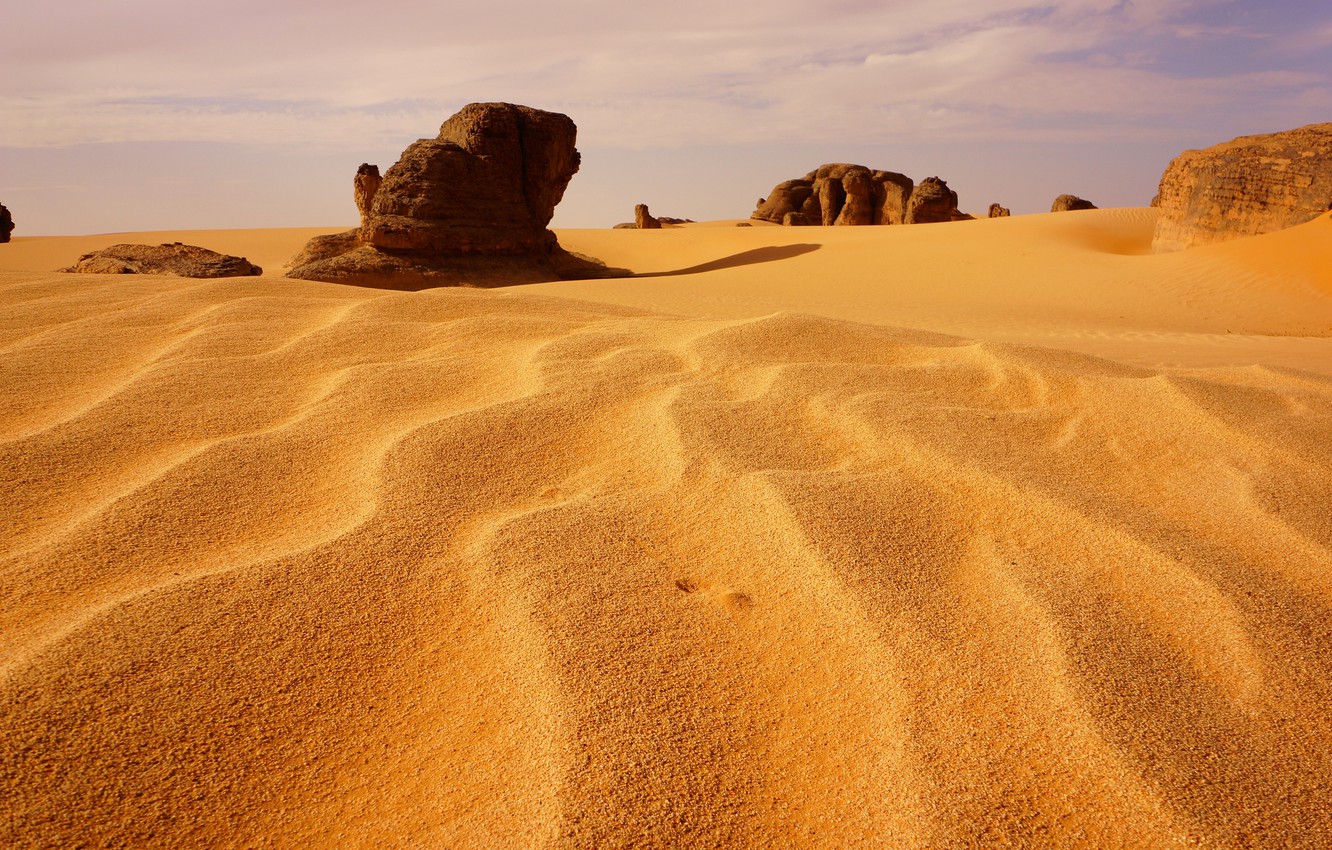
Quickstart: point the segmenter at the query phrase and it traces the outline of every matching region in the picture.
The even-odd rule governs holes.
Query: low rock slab
[[[120,244],[81,256],[75,265],[58,270],[66,273],[166,275],[193,278],[218,278],[262,275],[262,268],[249,262],[246,258],[223,254],[204,248],[176,242],[158,245]]]

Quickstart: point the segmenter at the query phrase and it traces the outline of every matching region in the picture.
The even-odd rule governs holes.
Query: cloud
[[[584,143],[631,147],[828,141],[854,134],[866,139],[1036,135],[1070,131],[1131,134],[1142,122],[1226,112],[1246,98],[1263,98],[1260,110],[1279,113],[1328,107],[1328,76],[1269,65],[1246,72],[1179,73],[1160,64],[1183,41],[1232,52],[1263,33],[1233,27],[1219,14],[1229,4],[1174,0],[937,0],[931,3],[852,0],[817,5],[789,0],[632,4],[579,0],[556,4],[504,0],[468,6],[411,0],[388,0],[372,8],[345,0],[179,4],[162,0],[70,0],[58,10],[27,3],[0,32],[0,51],[25,73],[0,79],[0,146],[167,140],[359,147],[428,135],[444,116],[469,100],[506,99],[569,112],[579,122]]]

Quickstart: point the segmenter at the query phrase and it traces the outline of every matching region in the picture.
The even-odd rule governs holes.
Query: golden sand
[[[1109,210],[904,228],[677,227],[656,231],[561,231],[564,246],[652,276],[489,290],[384,291],[280,279],[281,263],[317,230],[234,231],[15,240],[0,253],[0,846],[214,847],[1332,847],[1332,318],[1332,217],[1281,233],[1168,255],[1149,254],[1152,210]],[[179,240],[251,258],[266,276],[214,281],[51,274],[84,252],[113,242]]]

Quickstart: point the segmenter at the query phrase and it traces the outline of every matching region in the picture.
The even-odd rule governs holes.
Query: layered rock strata
[[[354,181],[354,192],[363,220],[358,230],[314,239],[290,264],[289,277],[407,289],[446,285],[496,285],[598,275],[605,270],[563,251],[547,225],[580,163],[574,122],[566,115],[508,103],[470,104],[443,123],[437,137],[413,142],[376,185],[377,168],[363,164]]]
[[[1189,150],[1174,159],[1164,172],[1154,204],[1160,208],[1152,249],[1164,252],[1280,230],[1312,220],[1332,207],[1332,123],[1321,123],[1279,133],[1240,137],[1202,150]]]
[[[217,278],[261,275],[263,270],[243,257],[226,255],[204,248],[175,242],[158,245],[124,244],[114,245],[102,250],[82,255],[74,265],[58,270],[69,273],[166,275],[193,278]]]

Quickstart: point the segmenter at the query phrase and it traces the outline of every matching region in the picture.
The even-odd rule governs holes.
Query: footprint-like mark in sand
[[[676,579],[674,583],[677,589],[686,594],[704,592],[720,604],[733,611],[744,611],[750,609],[754,604],[753,597],[743,592],[685,577]]]

